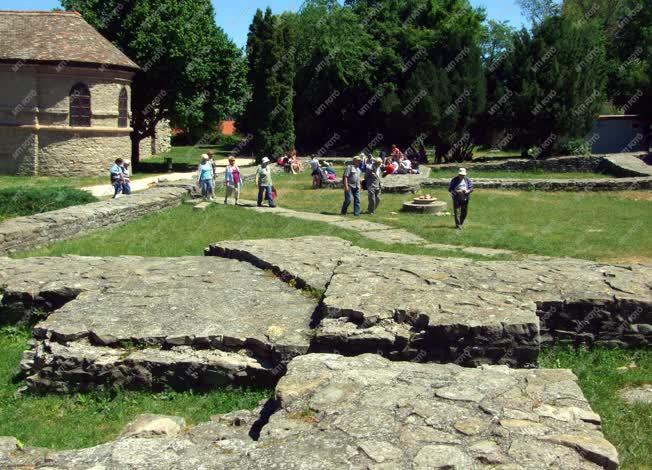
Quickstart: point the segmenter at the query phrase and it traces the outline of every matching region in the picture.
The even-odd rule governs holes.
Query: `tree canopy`
[[[245,77],[246,64],[241,52],[215,23],[215,13],[210,0],[62,0],[63,8],[77,10],[88,22],[138,64],[143,69],[135,77],[132,86],[132,113],[134,160],[138,158],[138,142],[153,133],[155,126],[161,119],[168,118],[176,125],[196,135],[228,116],[241,112],[247,88]]]

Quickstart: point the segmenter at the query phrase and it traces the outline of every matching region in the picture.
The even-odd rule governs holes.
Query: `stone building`
[[[107,175],[111,162],[118,157],[129,159],[131,154],[130,119],[131,81],[139,67],[91,26],[77,12],[0,11],[0,173],[27,175]],[[141,156],[146,157],[158,148],[165,147],[165,128],[157,137],[143,142]]]

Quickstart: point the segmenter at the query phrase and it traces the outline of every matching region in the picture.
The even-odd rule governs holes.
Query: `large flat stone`
[[[70,257],[66,258],[0,259],[1,275],[0,286],[4,286],[3,310],[30,310],[36,307],[53,312],[33,328],[37,343],[33,351],[27,353],[23,364],[35,389],[62,391],[116,385],[153,387],[195,385],[230,382],[219,377],[231,377],[233,382],[250,382],[266,375],[262,382],[273,383],[278,374],[274,369],[296,355],[307,353],[310,343],[310,324],[318,301],[248,263],[212,257],[150,258],[128,257],[96,258]]]
[[[575,376],[568,370],[523,370],[494,366],[472,369],[451,365],[392,362],[372,354],[352,358],[328,354],[311,354],[293,359],[276,388],[277,407],[268,419],[263,418],[270,407],[213,417],[211,421],[182,431],[175,436],[124,437],[112,442],[87,449],[53,452],[37,449],[0,448],[0,467],[45,466],[52,469],[83,468],[267,469],[274,468],[318,469],[363,468],[381,469],[454,468],[464,469],[505,468],[533,469],[562,467],[569,470],[614,469],[618,467],[618,452],[601,434],[598,416],[593,413],[576,382]]]
[[[303,243],[301,238],[285,240],[260,240],[244,242],[222,242],[211,247],[209,253],[219,255],[220,246],[225,246],[233,257],[247,261],[254,255],[257,265],[269,264],[280,267],[286,277],[303,279],[308,286],[322,289],[328,285],[320,310],[329,321],[322,320],[317,329],[313,349],[351,354],[380,351],[397,357],[453,361],[469,364],[487,361],[523,366],[535,362],[538,346],[537,329],[541,331],[543,341],[590,342],[608,345],[637,346],[652,344],[652,297],[652,267],[648,265],[612,265],[589,261],[566,259],[511,261],[474,261],[466,259],[413,256],[362,250],[328,237],[312,238]],[[327,269],[337,266],[327,284],[325,274],[312,286],[309,281],[323,264],[322,259],[328,259]],[[315,258],[314,246],[327,256]],[[375,232],[386,236],[389,231]]]

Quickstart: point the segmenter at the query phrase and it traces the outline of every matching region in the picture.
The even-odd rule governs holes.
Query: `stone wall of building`
[[[54,176],[107,176],[107,182],[110,166],[116,158],[130,159],[131,154],[131,141],[128,133],[122,132],[91,131],[79,134],[54,130],[41,130],[39,133],[38,174]]]
[[[170,187],[168,188],[155,188],[127,197],[102,201],[81,206],[75,206],[31,216],[10,219],[0,224],[0,256],[36,248],[58,241],[77,237],[96,230],[122,224],[156,211],[175,206],[181,203],[182,198],[189,193],[186,188]]]
[[[118,128],[119,106],[119,94],[125,88],[130,102],[131,96],[130,84],[133,73],[92,67],[76,67],[63,63],[58,66],[48,66],[24,65],[20,67],[8,65],[0,65],[0,131],[0,172],[4,173],[28,175],[81,175],[88,176],[105,174],[115,158],[129,158],[131,154],[130,127]],[[88,86],[91,96],[91,127],[71,127],[69,123],[70,91],[77,82]]]

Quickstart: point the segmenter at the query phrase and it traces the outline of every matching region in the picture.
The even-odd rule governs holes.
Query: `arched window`
[[[70,126],[89,127],[91,126],[91,97],[89,89],[84,83],[76,83],[71,89],[69,99],[70,97]]]
[[[127,128],[129,123],[128,114],[128,96],[126,88],[123,87],[120,92],[119,96],[118,111],[119,114],[118,119],[118,127],[123,128]]]

